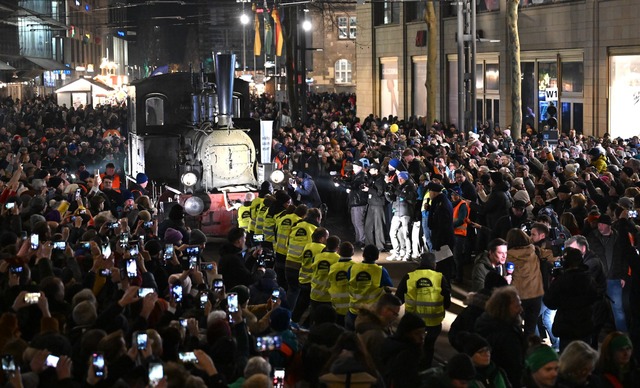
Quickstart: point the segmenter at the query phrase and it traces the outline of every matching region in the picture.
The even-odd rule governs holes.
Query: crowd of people
[[[323,94],[309,96],[307,122],[295,122],[266,95],[253,101],[254,116],[275,118],[273,164],[291,178],[279,183],[263,182],[255,198],[249,193],[238,209],[237,226],[232,227],[216,261],[204,253],[208,237],[185,224],[185,208],[175,203],[164,211],[147,193],[148,178],[143,172],[127,183],[121,173],[126,150],[126,107],[67,108],[41,98],[25,101],[7,99],[0,101],[0,223],[0,288],[0,350],[6,386],[187,386],[191,387],[348,386],[358,384],[380,387],[634,387],[640,385],[640,372],[633,349],[639,334],[638,230],[640,139],[589,138],[570,130],[551,145],[530,127],[519,140],[511,138],[511,130],[487,123],[476,133],[417,118],[356,117],[354,95]],[[451,283],[472,289],[465,309],[457,316],[447,335],[458,353],[443,366],[433,365],[435,345],[451,302]],[[354,240],[330,233],[322,219],[333,212],[352,220]],[[382,261],[417,261],[417,267],[394,284]],[[362,262],[352,260],[357,250],[362,252]]]

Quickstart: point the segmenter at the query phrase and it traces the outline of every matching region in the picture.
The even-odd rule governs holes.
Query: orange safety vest
[[[463,204],[467,207],[467,215],[463,222],[463,224],[455,228],[454,229],[454,234],[461,236],[467,236],[467,225],[471,222],[469,216],[470,208],[466,200],[460,200],[460,202],[454,207],[453,212],[453,220],[457,219],[460,208]]]

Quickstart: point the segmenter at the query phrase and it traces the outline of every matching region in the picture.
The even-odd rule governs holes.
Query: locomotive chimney
[[[229,127],[232,123],[231,119],[233,114],[232,102],[234,79],[235,54],[215,54],[214,56],[216,76],[216,81],[218,100],[218,125],[221,127]]]

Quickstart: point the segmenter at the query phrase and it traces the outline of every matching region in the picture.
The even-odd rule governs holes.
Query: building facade
[[[558,127],[565,132],[572,128],[589,135],[602,135],[607,132],[615,136],[629,137],[640,133],[640,125],[630,118],[640,113],[640,29],[635,27],[640,11],[635,0],[522,0],[519,12],[519,29],[521,53],[523,121],[541,130],[548,118],[547,109],[552,102],[556,106]],[[356,79],[359,115],[372,112],[380,116],[394,115],[403,118],[426,115],[426,25],[423,20],[424,2],[388,2],[357,5],[358,35],[356,48],[358,67]],[[504,127],[511,123],[512,111],[509,101],[511,92],[509,64],[507,60],[507,0],[477,0],[477,34],[476,77],[476,118],[479,125],[489,120]],[[457,28],[456,7],[448,3],[435,3],[439,21],[438,32],[439,56],[436,60],[438,77],[436,116],[445,122],[457,124],[458,96],[458,58],[456,38]]]

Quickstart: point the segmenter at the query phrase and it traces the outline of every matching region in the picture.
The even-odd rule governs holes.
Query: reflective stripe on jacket
[[[350,304],[350,310],[353,314],[357,314],[358,308],[363,305],[371,305],[378,301],[384,291],[380,286],[383,272],[382,267],[376,264],[359,263],[355,263],[351,268],[349,284]]]
[[[331,296],[329,292],[330,284],[330,278],[329,276],[332,266],[337,263],[340,257],[336,252],[321,252],[315,256],[312,265],[311,288],[311,300],[319,302],[331,302]]]
[[[427,326],[435,326],[440,325],[445,316],[444,299],[441,293],[442,291],[442,274],[432,270],[424,269],[420,269],[409,273],[409,278],[407,281],[407,291],[405,295],[405,311],[415,313],[422,318]]]

